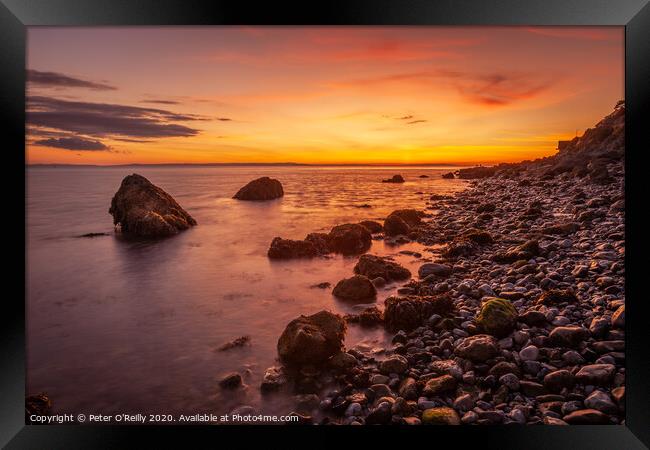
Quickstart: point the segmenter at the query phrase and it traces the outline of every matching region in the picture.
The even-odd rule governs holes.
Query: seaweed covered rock
[[[365,275],[355,275],[353,276],[342,280],[337,283],[332,292],[334,296],[343,300],[364,302],[374,301],[377,293],[375,286],[372,283]]]
[[[391,281],[409,279],[411,275],[410,271],[387,257],[381,257],[373,255],[362,255],[354,268],[354,272],[357,274],[364,275],[370,279],[374,279],[380,277],[387,281]]]
[[[353,255],[363,253],[371,247],[372,236],[366,227],[358,224],[343,224],[332,228],[328,236],[328,244],[331,251],[345,255]]]
[[[346,329],[345,321],[338,315],[325,310],[309,316],[301,316],[291,321],[286,327],[278,341],[277,348],[280,359],[286,364],[295,366],[310,365],[322,365],[332,356],[340,352],[342,348]]]
[[[261,201],[270,200],[282,197],[284,193],[282,185],[278,180],[267,177],[262,177],[248,183],[237,192],[233,197],[235,199],[251,201]]]
[[[481,309],[476,319],[476,323],[481,330],[486,333],[500,338],[506,336],[515,329],[518,314],[511,302],[505,299],[492,297],[487,299],[482,305]]]
[[[124,178],[119,189],[112,199],[109,212],[113,217],[114,224],[120,226],[122,233],[132,236],[146,238],[157,238],[171,236],[198,223],[176,202],[172,196],[153,184],[143,176],[137,174],[133,174]]]
[[[267,254],[269,258],[274,259],[312,258],[318,255],[319,253],[313,242],[307,241],[285,239],[278,237],[273,239]]]
[[[454,307],[452,299],[448,296],[443,295],[441,296],[428,296],[424,297],[414,296],[401,297],[391,296],[385,300],[384,319],[386,328],[392,331],[396,331],[400,330],[409,331],[420,326],[435,313],[442,316],[448,315],[453,311]]]

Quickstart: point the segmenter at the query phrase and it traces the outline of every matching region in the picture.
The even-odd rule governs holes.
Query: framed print
[[[648,448],[648,353],[645,345],[642,246],[642,151],[647,147],[650,7],[646,1],[598,2],[358,1],[260,5],[226,2],[103,2],[2,0],[2,91],[8,172],[9,282],[17,290],[5,299],[2,441],[9,448],[127,447],[143,437],[152,445],[187,445],[188,439],[254,438],[323,440],[404,438],[431,439],[431,432],[501,448]]]

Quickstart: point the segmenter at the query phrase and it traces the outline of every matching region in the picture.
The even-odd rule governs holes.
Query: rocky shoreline
[[[433,195],[427,208],[437,212],[404,234],[385,238],[395,242],[415,240],[428,247],[418,274],[384,302],[383,310],[375,306],[345,318],[326,312],[293,320],[277,344],[283,365],[267,369],[261,389],[266,396],[282,390],[295,396],[295,411],[303,423],[326,424],[623,424],[625,407],[625,317],[624,259],[625,249],[624,152],[623,141],[624,105],[619,104],[611,115],[569,145],[574,150],[536,161],[503,165],[472,180],[467,189],[452,197]],[[382,326],[394,334],[390,346],[377,352],[342,348],[346,322],[369,326]],[[355,277],[363,277],[364,270],[373,275],[373,285],[391,280],[379,280],[382,270],[398,270],[393,263],[363,256],[365,263],[355,266]],[[299,342],[311,352],[297,352]],[[301,357],[292,361],[288,348]],[[327,329],[318,328],[326,318]]]

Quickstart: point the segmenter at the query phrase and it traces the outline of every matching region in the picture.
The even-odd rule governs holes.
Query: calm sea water
[[[327,259],[270,261],[265,254],[273,237],[301,239],[310,232],[326,232],[334,225],[368,219],[382,219],[394,209],[412,207],[423,209],[430,193],[451,193],[465,187],[461,180],[442,180],[440,174],[449,170],[427,168],[237,167],[123,167],[115,168],[29,168],[27,174],[27,392],[48,392],[58,413],[219,413],[247,403],[270,413],[292,410],[283,400],[261,400],[258,388],[266,368],[276,364],[276,341],[287,323],[297,316],[327,309],[342,313],[357,311],[360,306],[343,303],[331,296],[331,289],[315,289],[310,286],[326,281],[332,283],[351,275],[356,259],[337,256]],[[169,239],[148,243],[127,241],[113,234],[112,218],[108,213],[109,204],[123,177],[136,171],[171,194],[198,222],[198,226]],[[263,203],[234,201],[231,196],[247,182],[262,175],[281,179],[286,193],[282,199]],[[382,346],[387,338],[382,331],[350,326],[345,345]],[[421,248],[416,243],[393,248],[375,240],[369,253],[393,256],[404,265],[417,271],[417,260],[398,251]],[[233,371],[249,373],[243,378],[249,387],[234,394],[221,392],[217,383],[220,376]],[[223,352],[215,351],[221,344],[243,335],[250,335],[252,345]],[[400,172],[408,181],[403,184],[384,184],[379,181]],[[393,283],[379,293],[378,304],[400,286]],[[92,232],[108,232],[112,235],[85,239],[76,236]]]

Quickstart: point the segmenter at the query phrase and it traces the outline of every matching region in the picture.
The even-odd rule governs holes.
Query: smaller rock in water
[[[453,172],[447,172],[449,173],[442,174],[442,178],[445,179],[454,179],[455,177]]]
[[[222,345],[218,348],[218,351],[226,351],[234,348],[241,347],[247,345],[249,345],[251,340],[250,336],[245,335],[247,336],[242,336],[235,339]]]
[[[235,199],[250,201],[263,201],[275,199],[282,197],[284,193],[282,185],[278,180],[267,177],[262,177],[250,182],[239,190],[233,197]]]
[[[411,274],[409,270],[387,257],[381,257],[373,255],[362,255],[354,268],[354,272],[361,275],[364,275],[371,279],[382,278],[386,281],[402,280],[410,278]]]
[[[234,372],[224,376],[219,382],[219,386],[224,389],[236,389],[242,385],[242,376],[238,373]]]
[[[364,253],[370,248],[372,240],[372,236],[366,227],[358,224],[343,224],[332,228],[328,236],[328,243],[331,251],[345,255],[352,255]]]
[[[383,230],[383,226],[378,222],[370,220],[367,220],[359,222],[359,225],[364,226],[369,232],[374,234],[377,233],[381,233]]]
[[[301,316],[288,324],[278,341],[277,348],[281,360],[287,364],[296,366],[311,365],[320,365],[326,362],[332,356],[341,351],[346,328],[343,318],[328,311],[322,311],[309,316]]]
[[[103,236],[107,236],[111,235],[109,233],[101,232],[91,232],[93,233],[88,233],[81,235],[80,235],[77,237],[84,238],[91,238]]]
[[[284,239],[279,237],[275,237],[272,242],[267,254],[270,259],[276,259],[312,258],[318,256],[318,251],[312,242],[296,240]]]
[[[404,183],[405,181],[403,177],[401,175],[397,174],[392,177],[391,178],[382,180],[383,183]]]
[[[344,300],[353,301],[374,301],[377,292],[375,287],[368,277],[361,275],[353,275],[355,276],[339,281],[331,293],[336,297]]]

